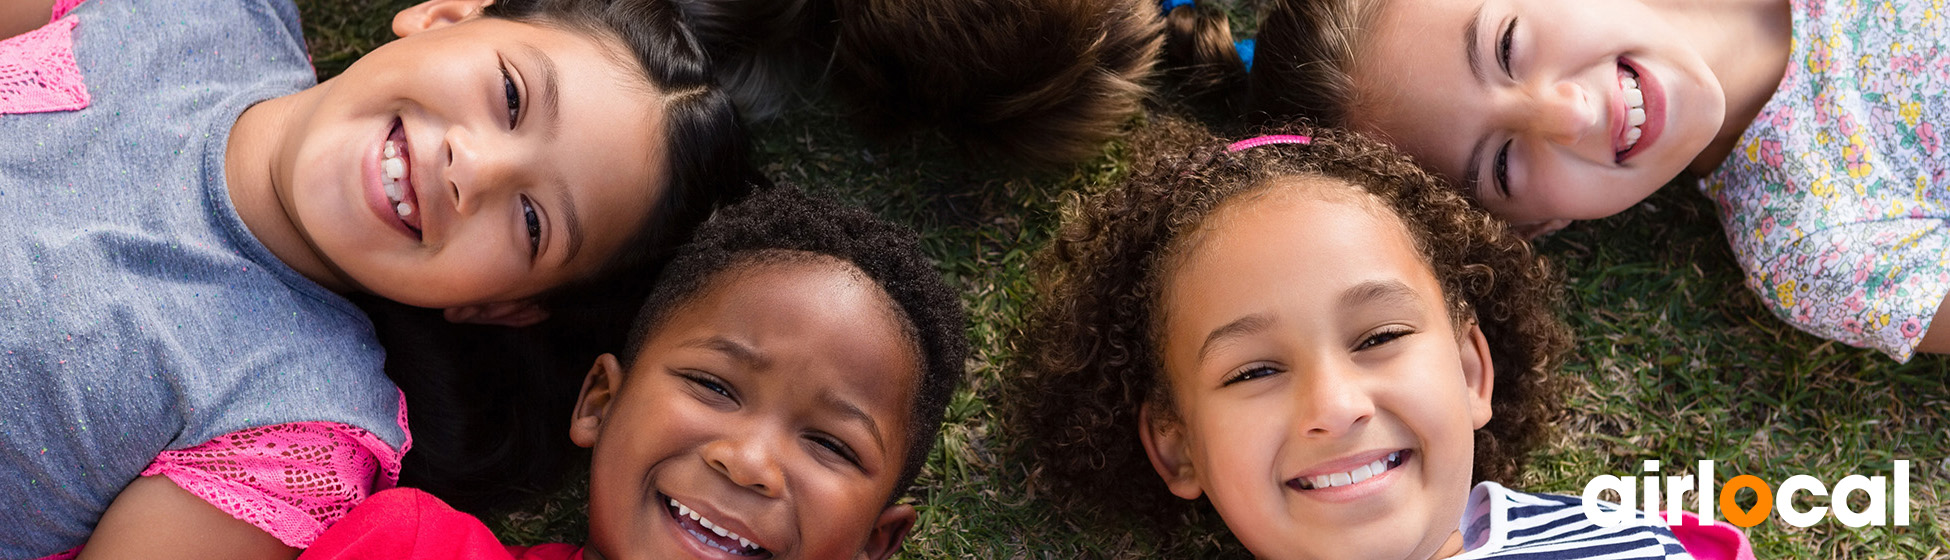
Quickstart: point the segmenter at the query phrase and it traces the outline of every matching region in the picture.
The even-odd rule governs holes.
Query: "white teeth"
[[[385,143],[383,153],[384,157],[389,158],[398,158],[398,147],[396,142],[390,140]]]
[[[1307,485],[1313,489],[1323,489],[1359,483],[1379,475],[1388,470],[1399,458],[1399,452],[1394,452],[1385,457],[1365,465],[1360,466],[1348,472],[1313,476],[1306,479]]]
[[[687,517],[714,534],[736,541],[744,548],[750,550],[755,550],[761,548],[751,541],[712,522],[695,511],[673,499],[668,502],[678,511],[679,515]],[[715,543],[709,543],[716,547]],[[728,550],[728,552],[737,552]]]
[[[405,176],[405,166],[403,160],[396,158],[388,158],[382,160],[382,169],[386,178],[396,180]]]
[[[385,191],[386,196],[391,200],[397,201],[403,197],[403,187],[395,180],[387,180],[382,181]]]
[[[396,212],[401,218],[405,218],[411,215],[414,209],[409,202],[399,202],[395,208]]]
[[[1644,106],[1645,101],[1643,92],[1639,87],[1639,82],[1630,71],[1621,65],[1618,74],[1624,102],[1627,108],[1626,119],[1627,129],[1624,134],[1623,145],[1621,152],[1632,149],[1643,135],[1640,126],[1646,122],[1647,118]]]
[[[1358,483],[1372,477],[1374,473],[1371,469],[1370,465],[1363,465],[1350,472],[1350,483]]]

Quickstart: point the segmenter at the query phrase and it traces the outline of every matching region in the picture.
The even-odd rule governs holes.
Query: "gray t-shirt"
[[[161,451],[187,448],[240,429],[302,421],[336,422],[364,428],[398,450],[407,436],[397,422],[399,393],[382,372],[383,354],[369,321],[355,306],[284,265],[249,232],[230,201],[223,177],[226,140],[238,115],[251,104],[314,84],[294,6],[287,0],[91,0],[76,8],[73,51],[92,102],[80,111],[0,115],[0,339],[0,512],[0,558],[35,558],[82,545],[109,504]]]

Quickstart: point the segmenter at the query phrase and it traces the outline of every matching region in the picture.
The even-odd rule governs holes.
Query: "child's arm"
[[[1917,346],[1917,351],[1921,352],[1941,354],[1950,354],[1950,296],[1946,296],[1945,301],[1940,304],[1932,322],[1927,328],[1923,338]]]
[[[154,558],[161,559],[294,559],[299,552],[262,529],[237,519],[187,491],[164,476],[139,477],[119,494],[104,514],[80,555],[80,559]]]
[[[54,0],[10,0],[6,2],[0,2],[0,41],[42,27],[50,22]]]

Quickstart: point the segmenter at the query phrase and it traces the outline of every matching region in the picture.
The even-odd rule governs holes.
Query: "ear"
[[[501,302],[446,308],[443,314],[447,321],[454,323],[493,325],[512,327],[528,327],[548,319],[548,311],[532,300],[518,300],[507,302]]]
[[[569,437],[576,445],[586,448],[593,447],[599,436],[609,408],[620,393],[623,374],[622,369],[615,355],[606,353],[599,356],[586,376],[577,402],[573,410]]]
[[[1469,408],[1474,428],[1481,429],[1492,417],[1492,397],[1495,380],[1494,365],[1486,338],[1475,318],[1471,316],[1468,330],[1458,338],[1458,350],[1468,392]]]
[[[419,32],[442,27],[463,21],[479,14],[482,8],[492,3],[492,0],[427,0],[397,13],[392,23],[392,30],[399,37],[403,38]]]
[[[1203,494],[1192,463],[1185,447],[1186,443],[1182,424],[1154,412],[1154,403],[1147,402],[1140,407],[1139,430],[1143,446],[1152,465],[1174,495],[1187,500],[1195,499]]]
[[[1513,231],[1522,238],[1528,240],[1534,240],[1538,238],[1555,232],[1568,226],[1573,221],[1568,219],[1556,219],[1547,221],[1512,224]]]
[[[877,520],[867,542],[857,557],[862,560],[884,560],[891,557],[897,552],[916,521],[918,515],[913,508],[906,504],[895,504],[884,509]]]

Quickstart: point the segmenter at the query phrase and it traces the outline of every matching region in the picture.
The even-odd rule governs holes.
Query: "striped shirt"
[[[1583,514],[1581,497],[1518,492],[1487,481],[1474,486],[1460,524],[1466,551],[1454,559],[1509,559],[1536,560],[1583,559],[1606,560],[1650,559],[1693,560],[1661,519],[1641,514],[1632,522],[1604,528]],[[1605,511],[1617,511],[1623,506],[1601,501],[1598,506]]]

